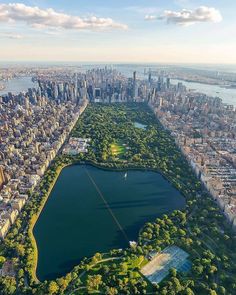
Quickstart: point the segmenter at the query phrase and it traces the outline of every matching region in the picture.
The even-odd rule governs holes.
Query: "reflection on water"
[[[145,222],[151,221],[165,213],[171,212],[176,209],[182,209],[185,205],[185,199],[171,184],[158,173],[147,171],[128,171],[126,179],[124,177],[124,172],[117,172],[107,171],[88,166],[83,166],[78,165],[68,167],[63,170],[56,183],[34,229],[34,233],[38,248],[38,261],[37,274],[40,279],[53,279],[58,276],[62,275],[69,271],[84,257],[89,257],[93,255],[97,252],[107,252],[114,248],[124,248],[128,246],[128,242],[124,237],[124,232],[129,240],[136,240],[140,229]],[[99,187],[100,193],[97,192]],[[115,218],[118,222],[114,222]],[[93,181],[88,176],[92,177]]]

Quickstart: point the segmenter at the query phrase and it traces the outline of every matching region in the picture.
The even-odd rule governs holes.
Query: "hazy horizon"
[[[166,67],[175,67],[179,68],[183,67],[202,70],[222,71],[236,73],[236,64],[219,64],[215,63],[208,64],[210,63],[178,63],[152,62],[148,63],[142,62],[116,62],[112,61],[108,62],[102,61],[97,62],[91,61],[48,61],[44,60],[40,61],[32,61],[28,60],[22,61],[4,61],[0,60],[0,68],[7,67],[15,67],[24,65],[24,67],[45,66],[94,66],[114,66],[114,67],[118,66],[122,66],[145,67],[159,67],[157,66]]]

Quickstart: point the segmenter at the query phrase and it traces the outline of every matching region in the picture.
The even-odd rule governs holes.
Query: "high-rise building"
[[[171,78],[167,77],[167,89],[170,89],[170,79]]]
[[[138,90],[136,78],[136,71],[134,71],[133,74],[133,96],[132,94],[134,100],[135,99],[138,97]]]
[[[80,91],[81,93],[82,100],[86,100],[87,98],[87,81],[85,80],[83,80],[81,84],[82,84]]]
[[[1,190],[4,184],[5,184],[6,180],[4,173],[3,166],[0,166],[0,188]]]
[[[152,82],[152,79],[151,72],[150,71],[148,77],[148,81],[151,85]]]
[[[163,105],[163,98],[161,96],[159,102],[159,107],[161,108]]]
[[[159,77],[158,80],[157,87],[157,91],[160,92],[161,90],[162,82],[161,81],[161,77]]]

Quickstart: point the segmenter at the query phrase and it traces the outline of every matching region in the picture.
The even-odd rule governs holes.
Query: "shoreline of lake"
[[[155,169],[143,168],[140,167],[130,168],[123,167],[119,169],[101,166],[94,163],[86,163],[86,166],[88,166],[101,170],[111,172],[115,172],[134,171],[146,172],[148,173],[152,172],[157,174],[170,184],[170,185],[174,191],[175,189],[177,193],[183,197],[184,201],[184,203],[186,202],[186,198],[185,197],[166,177],[161,173]],[[72,163],[61,167],[59,171],[57,171],[56,180],[55,178],[52,184],[51,183],[50,189],[47,193],[47,198],[46,198],[41,206],[41,208],[36,220],[35,220],[34,224],[32,228],[32,233],[34,237],[36,246],[37,248],[37,254],[38,252],[38,245],[36,241],[34,229],[37,224],[42,213],[45,208],[47,202],[50,198],[53,190],[54,189],[59,178],[64,169],[73,166],[81,166],[85,164],[79,162],[75,162],[77,163]],[[37,268],[38,264],[37,262],[35,269],[35,276],[39,281],[37,274]],[[148,218],[138,230],[138,233],[142,228],[142,227],[145,223],[149,221]],[[156,214],[155,217],[158,217],[158,214]],[[77,265],[79,262],[75,264]],[[112,246],[111,251],[113,248]],[[38,260],[38,255],[37,258]]]

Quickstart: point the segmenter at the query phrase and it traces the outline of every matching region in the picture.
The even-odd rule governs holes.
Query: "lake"
[[[38,258],[37,275],[40,280],[53,279],[67,273],[85,257],[89,257],[98,252],[107,252],[112,249],[124,248],[129,245],[128,241],[137,240],[139,230],[147,221],[151,221],[165,213],[169,213],[176,209],[181,209],[185,207],[185,199],[168,181],[159,174],[154,172],[133,170],[128,172],[125,178],[125,172],[119,172],[103,170],[90,166],[75,165],[64,168],[61,173],[37,222],[34,228],[34,234],[38,248]]]

